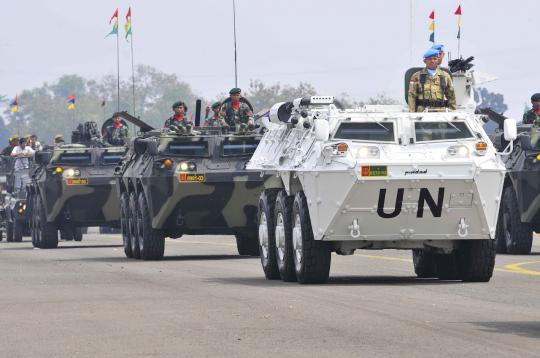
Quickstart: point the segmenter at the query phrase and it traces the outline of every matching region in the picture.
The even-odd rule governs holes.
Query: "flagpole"
[[[119,36],[118,25],[117,27],[117,33],[116,31],[117,39],[117,112],[120,112],[120,71],[119,52]],[[116,20],[118,24],[118,16]]]
[[[235,0],[233,0],[233,21],[234,41],[234,54],[235,74],[235,87],[238,87],[238,78],[237,69],[238,71],[237,64],[237,45],[236,26],[236,13]]]
[[[135,89],[135,78],[134,63],[134,59],[133,40],[133,35],[132,33],[130,34],[131,40],[131,50],[132,78],[132,85],[133,105],[133,116],[136,116],[136,108]]]
[[[410,35],[410,56],[409,61],[411,66],[413,63],[413,0],[410,0],[410,24],[409,28],[410,32],[409,37]]]

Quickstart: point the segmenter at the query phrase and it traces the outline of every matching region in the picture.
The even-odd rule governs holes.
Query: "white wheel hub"
[[[266,216],[264,212],[262,212],[260,217],[259,226],[259,244],[261,248],[262,258],[266,260],[268,259],[269,244],[268,243],[268,231],[267,220]]]
[[[294,252],[295,262],[297,264],[297,268],[300,264],[302,264],[303,259],[302,242],[302,232],[300,216],[296,213],[295,218],[293,230],[293,248]]]
[[[285,232],[283,214],[279,211],[277,218],[276,226],[275,231],[276,246],[278,255],[279,262],[283,262],[285,254]]]

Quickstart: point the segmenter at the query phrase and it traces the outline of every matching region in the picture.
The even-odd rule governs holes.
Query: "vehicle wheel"
[[[251,256],[258,257],[260,254],[258,241],[257,237],[251,237],[244,235],[240,235],[235,235],[236,239],[237,249],[239,255],[247,256]]]
[[[78,242],[82,241],[83,236],[81,227],[74,227],[72,230],[72,234],[73,240]]]
[[[458,261],[457,261],[460,272],[461,280],[469,282],[488,282],[492,276],[495,264],[496,248],[495,240],[488,239],[486,240],[472,240],[463,242],[457,254]]]
[[[414,270],[418,278],[432,278],[437,277],[437,273],[435,259],[435,254],[432,253],[423,249],[413,249],[412,251]]]
[[[64,229],[59,230],[60,238],[60,240],[68,241],[72,241],[73,239],[72,233],[70,228],[66,227],[62,228]]]
[[[276,260],[275,240],[274,236],[275,232],[273,227],[274,217],[274,211],[275,201],[278,190],[274,189],[264,190],[259,199],[258,210],[258,222],[259,226],[258,233],[259,248],[262,267],[266,278],[270,280],[280,278]]]
[[[22,242],[23,234],[23,226],[22,228],[23,223],[21,221],[15,220],[14,219],[13,226],[13,241],[16,242]]]
[[[32,195],[30,204],[31,202],[30,228],[32,241],[32,245],[37,248],[36,233],[36,218],[37,212],[35,208],[36,208],[36,203],[37,197],[36,195]]]
[[[133,258],[138,259],[140,258],[139,242],[138,237],[137,212],[137,202],[136,195],[133,191],[129,196],[129,218],[130,216],[129,223],[130,240],[132,255],[133,253]]]
[[[121,219],[120,217],[124,251],[126,258],[132,258],[133,256],[130,239],[129,226],[128,214],[129,208],[129,195],[125,192],[121,194],[120,201],[120,211]]]
[[[296,275],[294,263],[294,254],[292,238],[292,209],[294,198],[293,196],[288,196],[285,190],[281,190],[277,196],[274,213],[275,241],[277,266],[281,279],[286,282],[296,281]]]
[[[529,224],[521,222],[516,196],[512,187],[508,187],[504,190],[503,203],[504,207],[503,218],[503,226],[507,254],[530,254],[531,252],[533,236],[532,233],[532,229]]]
[[[9,242],[13,242],[14,240],[14,230],[13,223],[7,221],[6,226],[6,237],[7,235],[6,241]]]
[[[504,225],[504,205],[505,203],[503,199],[500,205],[497,222],[495,235],[496,245],[496,249],[497,253],[503,254],[507,253],[506,240]]]
[[[456,280],[461,279],[462,276],[458,270],[458,265],[456,259],[457,252],[449,254],[439,254],[435,255],[435,262],[437,277],[442,280]]]
[[[152,221],[145,196],[142,191],[139,195],[138,204],[139,204],[137,213],[139,246],[141,258],[145,260],[160,260],[164,257],[165,239],[158,230],[152,228]]]
[[[39,196],[36,201],[36,210],[35,214],[36,226],[35,230],[36,232],[36,242],[38,245],[37,247],[44,249],[55,248],[58,246],[58,237],[57,228],[52,224],[47,222],[44,204]]]
[[[303,192],[299,192],[295,196],[293,207],[293,231],[292,236],[296,277],[298,282],[303,284],[308,283],[321,283],[328,280],[331,262],[331,252],[325,243],[314,240],[309,214],[309,212],[305,196]]]

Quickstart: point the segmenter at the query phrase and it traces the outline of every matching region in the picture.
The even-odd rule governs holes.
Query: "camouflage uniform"
[[[533,109],[530,110],[524,113],[523,118],[523,124],[533,124],[540,125],[540,115],[537,115]]]
[[[413,74],[410,80],[408,96],[409,112],[423,112],[427,107],[431,111],[443,111],[447,108],[451,110],[456,110],[456,102],[452,79],[448,73],[438,68],[437,69],[434,77],[430,76],[426,67],[424,69]]]
[[[206,127],[228,127],[227,123],[221,115],[222,114],[215,115],[215,114],[208,118],[206,119],[203,126]]]
[[[237,124],[244,124],[248,125],[250,124],[254,124],[253,114],[250,108],[247,104],[243,102],[239,102],[238,109],[234,109],[232,101],[223,104],[221,108],[221,112],[224,117],[225,122],[230,126],[233,127]]]
[[[107,127],[103,136],[104,140],[108,143],[115,146],[120,146],[124,145],[128,142],[129,138],[128,128],[123,125],[117,126],[111,125]]]
[[[175,126],[192,127],[193,125],[191,121],[187,115],[184,115],[183,119],[178,120],[175,115],[173,115],[165,121],[164,128],[169,128],[171,125]]]

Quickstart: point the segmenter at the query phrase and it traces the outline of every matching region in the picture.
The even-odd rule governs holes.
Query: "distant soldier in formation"
[[[451,76],[445,71],[441,70],[438,66],[440,62],[440,51],[431,47],[424,55],[424,61],[426,68],[413,74],[410,80],[408,95],[409,112],[421,112],[427,109],[430,111],[444,111],[447,109],[456,110],[456,103],[455,94]]]
[[[253,114],[249,106],[245,103],[240,101],[241,97],[241,88],[234,88],[229,91],[231,101],[222,104],[221,111],[227,124],[232,127],[237,127],[238,125],[251,126],[254,124]]]
[[[56,148],[60,147],[65,144],[64,136],[61,134],[56,134],[54,138],[54,147]]]
[[[164,128],[172,129],[177,128],[187,133],[191,132],[193,125],[191,119],[186,115],[188,108],[184,102],[178,101],[173,104],[172,108],[175,114],[169,118],[165,121]]]
[[[124,125],[120,116],[115,116],[113,119],[113,124],[108,126],[103,134],[103,138],[105,142],[111,145],[116,146],[122,146],[126,144],[129,140],[129,132],[127,126]]]
[[[15,135],[9,138],[9,145],[2,150],[1,155],[4,156],[10,156],[13,150],[17,145],[19,140],[19,136]]]
[[[531,99],[532,109],[524,113],[523,118],[523,124],[533,124],[540,125],[540,93],[536,93],[532,95]]]
[[[213,103],[211,107],[212,114],[208,117],[210,111],[210,107],[207,107],[207,111],[206,116],[207,117],[203,126],[206,127],[218,127],[222,128],[224,127],[228,127],[227,123],[224,119],[221,110],[221,102],[217,102]]]

